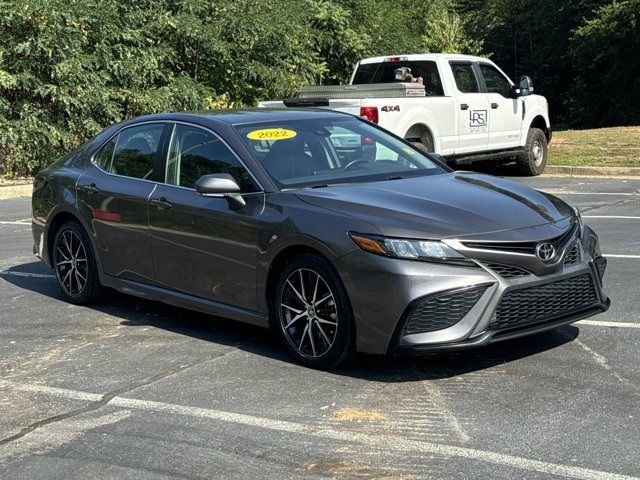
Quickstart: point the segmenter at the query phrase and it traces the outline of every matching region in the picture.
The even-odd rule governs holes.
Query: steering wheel
[[[359,164],[365,164],[371,163],[367,160],[359,159],[355,160],[354,160],[346,164],[343,168],[344,171],[348,170],[348,169]]]

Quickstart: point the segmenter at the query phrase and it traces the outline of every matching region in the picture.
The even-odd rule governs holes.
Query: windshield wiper
[[[315,189],[316,188],[324,188],[329,187],[329,184],[316,184],[308,187],[309,188]]]
[[[402,179],[405,177],[398,175],[393,175],[395,176],[390,176],[385,178],[385,180],[397,180]]]

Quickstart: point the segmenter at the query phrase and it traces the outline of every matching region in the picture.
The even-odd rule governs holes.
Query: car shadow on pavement
[[[357,355],[347,366],[336,369],[332,374],[373,381],[394,383],[449,378],[494,367],[554,349],[571,342],[579,335],[579,328],[569,325],[550,331],[465,351],[404,357],[397,357],[377,355]],[[116,317],[120,324],[131,327],[151,327],[213,343],[234,347],[244,351],[279,361],[290,363],[292,359],[276,335],[267,329],[237,322],[119,293],[114,290],[104,302],[84,308]],[[66,302],[50,270],[40,261],[15,266],[0,272],[0,278],[20,288],[34,292],[62,302]]]

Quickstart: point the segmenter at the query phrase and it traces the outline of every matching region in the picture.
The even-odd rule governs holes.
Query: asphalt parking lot
[[[0,201],[0,479],[127,478],[463,478],[530,479],[547,478],[616,479],[640,475],[640,180],[558,178],[517,179],[580,206],[585,219],[600,235],[602,248],[610,263],[604,281],[613,304],[603,315],[549,332],[472,351],[419,358],[358,357],[350,367],[328,373],[295,366],[274,336],[264,330],[118,294],[103,304],[85,309],[64,302],[51,271],[32,254],[29,198]]]

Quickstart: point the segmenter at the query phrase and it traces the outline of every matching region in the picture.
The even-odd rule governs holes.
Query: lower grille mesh
[[[519,267],[494,263],[485,263],[486,266],[504,278],[513,278],[531,275],[529,271]]]
[[[503,329],[525,324],[536,323],[561,316],[579,308],[584,307],[599,301],[590,274],[584,274],[562,280],[532,287],[508,291],[502,298],[496,310],[496,315],[489,325],[489,329]]]
[[[564,265],[571,265],[579,262],[579,249],[577,245],[574,245],[567,253],[564,259]]]
[[[445,292],[429,297],[419,302],[413,309],[405,325],[404,330],[404,334],[412,334],[430,332],[450,327],[460,321],[474,306],[488,287],[488,285],[483,285],[461,290]]]

